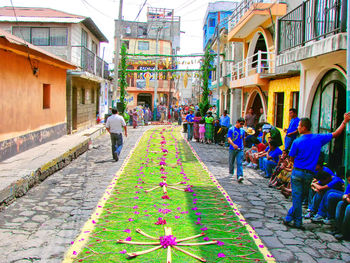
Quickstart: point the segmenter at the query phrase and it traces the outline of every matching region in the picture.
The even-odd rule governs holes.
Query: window
[[[278,93],[275,93],[275,126],[279,128],[283,128],[283,121],[284,97],[284,93],[282,92]]]
[[[32,28],[31,31],[32,43],[33,45],[42,46],[49,46],[49,28]]]
[[[87,48],[88,48],[88,35],[86,31],[82,29],[82,32],[81,45]]]
[[[147,36],[147,28],[142,26],[138,26],[137,32],[137,36],[139,37],[143,36]]]
[[[31,43],[31,28],[29,27],[13,27],[12,30],[12,34],[30,43]]]
[[[94,104],[95,102],[95,90],[93,87],[91,90],[91,104]]]
[[[139,41],[138,44],[138,49],[141,50],[149,50],[149,42],[147,41]]]
[[[67,46],[67,28],[50,28],[50,46]]]
[[[85,88],[81,88],[81,92],[80,101],[81,104],[85,104]]]
[[[215,27],[215,20],[216,19],[213,18],[209,19],[209,27]]]
[[[52,85],[48,84],[43,84],[43,109],[47,109],[50,108],[50,86]]]
[[[295,108],[297,111],[298,114],[299,110],[299,92],[292,92],[292,108]]]
[[[67,28],[56,28],[36,27],[12,27],[12,34],[28,42],[38,46],[67,46],[67,38],[68,34],[67,32]]]
[[[92,51],[96,56],[97,54],[97,45],[93,40],[92,42]]]

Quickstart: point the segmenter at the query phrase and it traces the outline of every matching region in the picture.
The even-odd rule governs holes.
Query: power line
[[[84,5],[93,9],[97,12],[104,16],[109,18],[115,20],[115,18],[108,15],[104,13],[98,9],[96,8],[92,5],[86,0],[81,0],[81,1]]]
[[[197,1],[198,0],[194,0],[190,1],[190,2],[186,4],[182,7],[176,10],[177,12],[187,7],[193,3]]]
[[[142,10],[146,4],[147,2],[147,0],[145,0],[138,13],[135,19],[136,22]]]

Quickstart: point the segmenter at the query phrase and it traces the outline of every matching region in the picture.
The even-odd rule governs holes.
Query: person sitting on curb
[[[316,192],[313,198],[311,203],[310,210],[305,216],[306,219],[311,217],[311,221],[317,223],[322,223],[326,218],[326,207],[325,203],[327,199],[327,195],[328,191],[333,190],[343,191],[344,181],[336,176],[332,176],[331,174],[324,171],[318,172],[316,179],[319,181],[311,183],[311,188]],[[312,215],[316,215],[313,218]]]
[[[270,178],[272,174],[274,168],[276,167],[279,160],[279,156],[282,155],[282,150],[278,147],[276,142],[272,140],[271,139],[270,145],[270,149],[267,154],[266,157],[266,159],[264,159],[264,163],[263,165],[265,173],[265,178]]]

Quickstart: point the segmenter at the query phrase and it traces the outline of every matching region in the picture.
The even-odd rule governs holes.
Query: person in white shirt
[[[125,138],[126,136],[127,138],[127,129],[125,121],[123,117],[119,115],[118,114],[118,110],[114,108],[113,110],[112,108],[112,116],[111,116],[107,119],[106,126],[107,131],[109,132],[111,137],[112,151],[113,158],[116,162],[117,161],[119,160],[119,156],[122,149],[123,144],[123,140],[122,133],[124,127]]]

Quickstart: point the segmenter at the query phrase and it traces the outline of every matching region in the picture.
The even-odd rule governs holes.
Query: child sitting
[[[199,123],[199,142],[204,143],[205,137],[205,120],[203,119],[201,119]]]
[[[258,167],[258,158],[256,158],[256,154],[262,152],[266,149],[266,145],[260,142],[258,138],[255,137],[252,139],[253,145],[250,149],[246,151],[246,162],[242,164],[245,165],[247,165],[248,168],[252,168],[257,169]]]
[[[289,150],[283,150],[281,157],[280,155],[279,161],[271,176],[269,183],[269,187],[273,187],[282,185],[282,181],[281,180],[277,180],[279,179],[278,177],[282,171],[290,166],[290,161],[288,157]],[[284,176],[283,174],[282,177]]]

